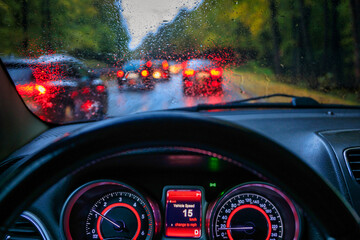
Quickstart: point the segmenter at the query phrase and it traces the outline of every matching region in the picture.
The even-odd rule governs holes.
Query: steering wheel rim
[[[330,237],[338,239],[360,239],[359,217],[345,200],[323,179],[301,160],[284,148],[269,139],[243,127],[237,126],[227,122],[203,117],[199,114],[191,113],[167,112],[138,114],[127,117],[106,120],[91,125],[54,143],[8,170],[3,176],[0,181],[0,207],[2,214],[0,221],[0,237],[3,237],[14,219],[39,196],[51,186],[71,172],[86,165],[89,158],[99,152],[117,148],[121,151],[126,151],[128,147],[146,143],[148,145],[156,142],[165,144],[172,141],[192,143],[215,148],[228,153],[238,156],[237,160],[243,164],[265,175],[292,197],[298,204],[318,222],[321,229]],[[26,196],[24,199],[15,196]],[[290,169],[293,171],[288,175]]]

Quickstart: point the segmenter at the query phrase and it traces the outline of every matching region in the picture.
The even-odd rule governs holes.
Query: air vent
[[[352,175],[357,182],[360,183],[360,148],[355,148],[357,149],[350,149],[345,151],[345,158],[347,162]]]
[[[5,239],[10,240],[45,240],[47,239],[42,229],[37,221],[37,218],[31,214],[25,213],[18,218],[13,226],[8,231],[7,235]]]

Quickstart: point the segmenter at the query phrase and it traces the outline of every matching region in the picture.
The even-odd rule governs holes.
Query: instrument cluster
[[[126,239],[139,240],[162,239],[214,239],[218,240],[251,239],[258,240],[299,239],[300,235],[300,215],[298,209],[291,199],[275,186],[264,182],[250,182],[242,184],[221,192],[217,199],[207,202],[205,196],[205,189],[201,186],[168,185],[163,188],[161,201],[156,201],[146,194],[140,192],[132,186],[113,180],[98,180],[89,182],[75,190],[68,198],[62,210],[61,221],[64,238],[69,239]]]

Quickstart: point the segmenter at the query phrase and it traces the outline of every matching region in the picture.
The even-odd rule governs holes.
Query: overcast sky
[[[192,10],[198,6],[203,0],[122,0],[121,5],[123,17],[125,18],[131,39],[129,46],[131,50],[133,50],[140,45],[141,42],[148,33],[153,32],[155,33],[160,26],[165,22],[171,22],[176,16],[182,8]]]

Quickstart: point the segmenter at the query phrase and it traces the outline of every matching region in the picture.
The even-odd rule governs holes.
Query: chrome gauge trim
[[[64,239],[73,239],[70,230],[71,228],[69,224],[70,218],[74,205],[78,203],[76,202],[87,193],[97,187],[113,185],[118,188],[110,191],[122,191],[127,192],[133,194],[143,201],[145,205],[150,209],[151,215],[149,216],[154,224],[151,235],[149,239],[153,238],[159,231],[161,225],[161,221],[158,206],[149,196],[145,196],[135,189],[127,184],[114,180],[104,179],[89,182],[79,187],[74,191],[71,194],[67,199],[62,209],[60,218],[61,232]],[[106,191],[103,193],[98,193],[102,195],[107,194]]]
[[[294,235],[292,239],[296,240],[300,239],[301,231],[301,216],[299,210],[290,198],[280,190],[276,187],[268,183],[262,182],[250,182],[235,186],[221,195],[218,199],[210,203],[208,210],[206,214],[206,224],[208,232],[207,232],[210,239],[214,239],[214,229],[215,219],[221,209],[227,201],[236,196],[246,194],[261,194],[259,195],[266,199],[269,199],[270,203],[274,204],[273,198],[283,199],[281,200],[288,205],[286,206],[291,213],[294,223]],[[266,192],[275,195],[273,196],[267,196]],[[281,216],[281,209],[280,214]]]
[[[26,219],[32,223],[40,233],[42,238],[42,239],[46,240],[50,240],[51,239],[49,234],[46,229],[46,228],[40,219],[34,214],[28,211],[26,211],[22,213],[21,216],[22,217]]]

